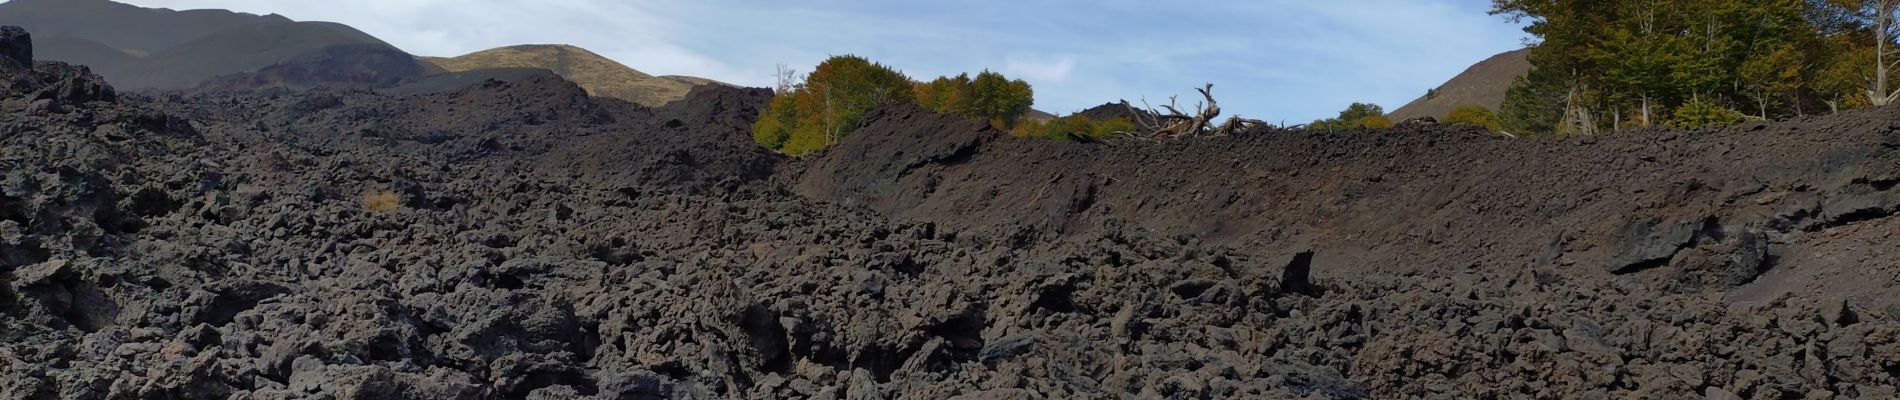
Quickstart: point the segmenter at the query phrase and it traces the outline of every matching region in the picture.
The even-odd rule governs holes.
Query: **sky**
[[[180,9],[218,8],[260,14],[277,13],[296,20],[343,22],[417,55],[453,56],[496,47],[521,44],[569,44],[583,47],[650,74],[698,76],[748,86],[770,86],[779,64],[804,72],[831,55],[856,54],[899,69],[918,80],[988,69],[1029,81],[1036,91],[1036,109],[1063,114],[1122,99],[1164,104],[1170,95],[1180,95],[1184,107],[1199,99],[1194,89],[1210,82],[1224,111],[1291,125],[1335,115],[1352,102],[1371,102],[1394,110],[1490,55],[1522,47],[1525,35],[1518,26],[1486,13],[1491,0],[957,0],[200,0],[120,0],[141,6]]]

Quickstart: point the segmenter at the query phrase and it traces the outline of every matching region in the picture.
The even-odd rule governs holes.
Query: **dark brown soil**
[[[1892,398],[1900,375],[1900,299],[1895,296],[1900,123],[1889,109],[1711,130],[1655,131],[1563,140],[1505,140],[1457,126],[1415,125],[1379,132],[1258,131],[1235,137],[1085,144],[1016,139],[976,121],[914,109],[886,109],[836,148],[795,161],[756,148],[746,133],[770,91],[708,86],[662,109],[591,98],[572,83],[541,74],[410,93],[348,89],[210,93],[153,98],[116,93],[82,68],[43,63],[0,70],[0,399],[45,399],[1091,398]],[[395,195],[397,207],[373,207],[383,191]]]

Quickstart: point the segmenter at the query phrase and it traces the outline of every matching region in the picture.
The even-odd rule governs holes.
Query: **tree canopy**
[[[782,71],[778,90],[773,100],[753,126],[754,139],[761,145],[787,154],[802,155],[831,145],[860,127],[864,115],[876,107],[913,103],[935,111],[982,118],[1003,129],[1012,128],[1033,104],[1033,90],[1027,82],[1008,79],[1001,74],[985,71],[973,79],[966,74],[950,77],[940,77],[929,82],[916,82],[897,70],[855,55],[834,56],[818,65],[812,73],[800,79],[794,74]]]
[[[1494,0],[1492,13],[1526,25],[1525,31],[1533,36],[1532,72],[1514,82],[1498,115],[1504,129],[1521,134],[1556,133],[1591,133],[1639,126],[1728,123],[1744,112],[1756,118],[1773,118],[1869,105],[1891,96],[1890,79],[1877,53],[1894,39],[1888,22],[1896,0],[1616,0]]]
[[[1362,128],[1371,128],[1375,129],[1390,128],[1394,123],[1384,116],[1385,112],[1381,106],[1368,103],[1353,103],[1346,109],[1340,112],[1336,118],[1317,120],[1307,126],[1311,129],[1322,130],[1348,130]]]

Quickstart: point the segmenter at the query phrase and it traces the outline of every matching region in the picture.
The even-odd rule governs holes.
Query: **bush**
[[[1366,117],[1360,120],[1357,127],[1369,129],[1388,129],[1395,126],[1394,122],[1382,115],[1376,115],[1374,116]]]
[[[767,110],[753,126],[753,137],[758,144],[768,148],[777,149],[782,148],[791,136],[797,112],[794,98],[790,96],[780,96],[774,98],[769,105]]]
[[[365,209],[376,212],[388,212],[393,211],[401,207],[400,197],[391,191],[385,190],[370,192],[365,194],[362,199],[362,205]]]
[[[1668,125],[1678,127],[1695,127],[1715,125],[1730,125],[1740,123],[1748,119],[1740,112],[1728,109],[1712,101],[1697,98],[1677,108],[1667,121]]]
[[[1490,110],[1482,106],[1470,105],[1456,108],[1447,115],[1445,123],[1456,124],[1468,124],[1482,127],[1493,132],[1501,131],[1502,123],[1498,116]]]
[[[1011,133],[1017,136],[1064,141],[1077,137],[1103,137],[1117,133],[1128,132],[1134,130],[1134,124],[1126,118],[1117,118],[1106,121],[1096,121],[1080,115],[1074,115],[1047,121],[1022,121]]]

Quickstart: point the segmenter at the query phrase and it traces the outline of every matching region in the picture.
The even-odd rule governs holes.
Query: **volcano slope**
[[[0,70],[6,100],[0,106],[0,399],[961,398],[1891,398],[1900,382],[1900,308],[1893,294],[1895,119],[1880,111],[1707,131],[1657,131],[1594,139],[1505,141],[1453,126],[1413,125],[1378,133],[1253,132],[1243,136],[1154,143],[1076,144],[1012,139],[968,120],[911,109],[889,109],[831,151],[803,160],[786,159],[751,146],[747,129],[769,91],[708,87],[661,109],[591,98],[573,84],[543,74],[449,90],[226,93],[150,98],[117,94],[79,66],[12,64]]]

